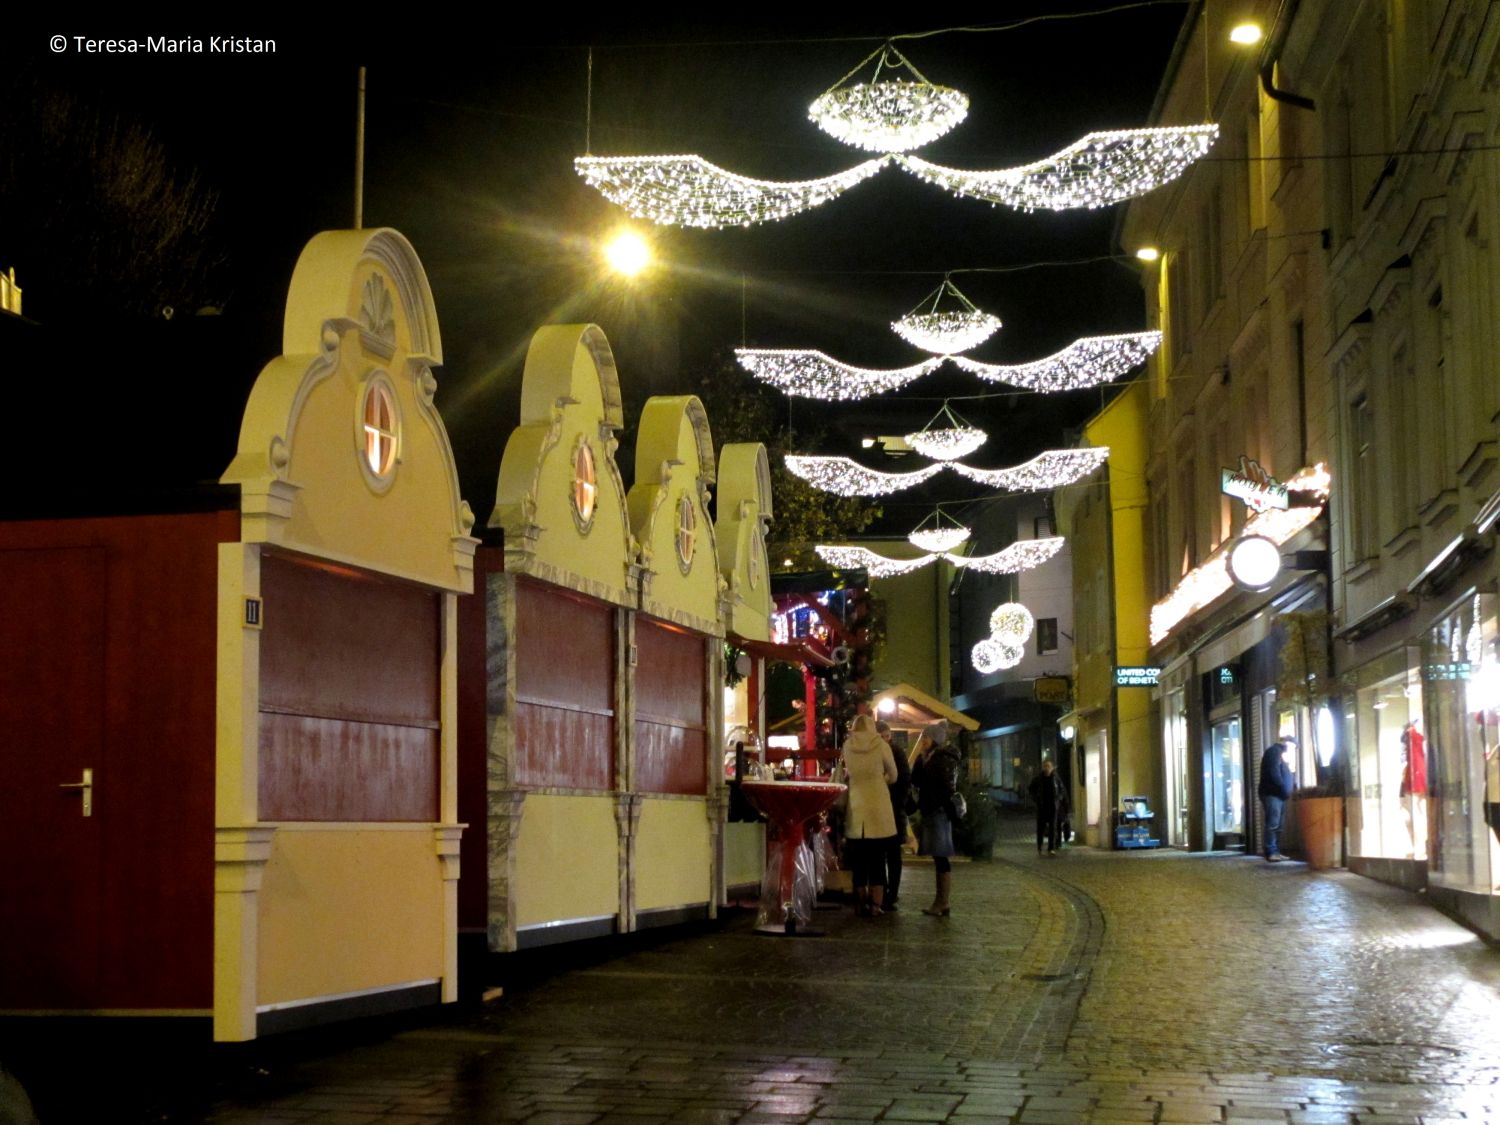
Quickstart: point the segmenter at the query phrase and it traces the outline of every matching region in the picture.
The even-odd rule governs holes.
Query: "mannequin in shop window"
[[[1414,856],[1424,853],[1427,830],[1427,761],[1424,738],[1416,721],[1406,723],[1401,736],[1403,766],[1399,793],[1404,817],[1411,845],[1407,855]]]

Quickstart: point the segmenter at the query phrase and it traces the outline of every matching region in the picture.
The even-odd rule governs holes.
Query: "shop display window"
[[[1422,712],[1422,692],[1419,668],[1409,666],[1404,651],[1372,664],[1357,674],[1353,709],[1345,717],[1352,785],[1351,846],[1355,854],[1372,857],[1425,859],[1427,853],[1429,780],[1427,739]]]
[[[1168,845],[1185,846],[1189,843],[1189,766],[1187,721],[1185,692],[1180,689],[1169,693],[1163,715],[1163,744],[1165,749],[1168,784],[1165,825]]]
[[[1495,893],[1500,875],[1500,703],[1500,639],[1497,634],[1495,595],[1472,595],[1428,632],[1422,655],[1423,704],[1427,727],[1428,780],[1432,838],[1429,877],[1437,885],[1481,893]]]
[[[1240,718],[1234,717],[1212,725],[1212,754],[1211,773],[1214,831],[1218,833],[1240,833],[1244,831],[1244,762],[1241,750]]]

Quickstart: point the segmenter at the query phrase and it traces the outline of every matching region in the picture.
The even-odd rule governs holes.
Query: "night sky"
[[[531,331],[544,322],[597,321],[614,344],[627,399],[687,389],[742,339],[754,346],[819,348],[848,363],[900,367],[921,357],[887,328],[940,282],[944,272],[1111,256],[1116,210],[1025,215],[954,197],[893,167],[808,214],[746,230],[700,232],[652,227],[664,265],[648,281],[625,284],[603,276],[594,240],[628,218],[578,179],[570,162],[585,149],[587,46],[594,46],[591,149],[595,154],[698,153],[731,171],[772,180],[827,175],[867,158],[808,122],[805,107],[890,35],[1115,6],[1034,0],[969,10],[911,8],[900,23],[824,16],[775,23],[735,8],[742,19],[508,26],[503,36],[460,23],[422,32],[381,28],[286,31],[273,25],[166,29],[178,36],[229,34],[276,38],[275,56],[109,56],[51,52],[46,33],[10,36],[0,122],[60,94],[152,131],[176,172],[195,172],[219,200],[207,238],[221,260],[204,302],[219,305],[252,350],[230,384],[245,384],[276,351],[281,300],[298,250],[317,230],[351,224],[355,67],[369,66],[365,226],[395,226],[411,239],[431,278],[446,349],[437,398],[456,446],[465,495],[482,521],[490,509],[500,453],[517,416],[519,372]],[[1144,125],[1188,5],[1167,3],[986,33],[950,32],[897,43],[930,81],[959,88],[972,100],[969,119],[920,154],[936,162],[977,169],[1010,166],[1056,151],[1090,130]],[[954,274],[957,285],[1006,326],[974,355],[989,362],[1022,362],[1050,353],[1078,336],[1146,328],[1139,283],[1129,259],[1008,272]],[[1098,390],[1057,396],[1011,395],[953,404],[993,437],[969,462],[990,468],[1014,464],[1053,444],[1100,405]],[[948,396],[1003,390],[951,370],[923,378],[897,395],[819,415],[830,432],[824,452],[856,451],[858,436],[919,429]],[[0,217],[0,268],[16,266],[32,318],[55,327],[80,317],[62,262],[44,264],[11,213]],[[932,496],[888,500],[891,525],[916,523]],[[143,37],[163,28],[60,26],[48,32]],[[975,489],[945,474],[944,499]],[[793,418],[828,410],[803,399]]]

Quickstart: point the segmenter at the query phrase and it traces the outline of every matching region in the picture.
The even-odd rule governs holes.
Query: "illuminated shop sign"
[[[1273,509],[1286,509],[1290,506],[1287,486],[1268,474],[1258,462],[1241,455],[1238,470],[1221,469],[1221,493],[1241,499],[1248,507],[1257,512]]]
[[[1034,683],[1034,698],[1036,702],[1045,704],[1064,705],[1069,701],[1071,693],[1070,680],[1065,677],[1039,677]]]
[[[1473,674],[1471,662],[1450,662],[1448,663],[1434,663],[1425,665],[1423,671],[1424,680],[1430,681],[1467,681],[1471,679]]]
[[[1157,687],[1162,668],[1157,666],[1115,666],[1115,687]]]

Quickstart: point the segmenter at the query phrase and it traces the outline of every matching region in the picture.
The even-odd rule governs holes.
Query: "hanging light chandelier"
[[[893,331],[914,346],[941,356],[970,350],[991,337],[1002,325],[999,318],[978,309],[952,282],[950,277],[945,277],[942,283],[912,311],[891,324]],[[959,308],[939,309],[942,298],[952,296],[959,304]]]
[[[949,403],[945,401],[938,413],[922,430],[904,435],[904,440],[916,451],[936,460],[951,461],[975,451],[987,441],[988,434],[960,419],[951,409]],[[951,423],[946,426],[934,426],[939,420]]]
[[[968,540],[972,531],[948,516],[938,507],[907,536],[908,541],[918,548],[929,552],[940,553],[952,550]],[[945,519],[949,521],[949,526],[942,526]]]
[[[845,496],[875,496],[886,495],[912,487],[929,479],[945,468],[950,468],[967,478],[994,488],[1018,492],[1047,490],[1073,483],[1092,472],[1108,458],[1108,447],[1048,451],[1010,469],[984,470],[949,461],[905,473],[887,473],[868,468],[843,456],[785,455],[785,464],[790,472],[821,490]]]
[[[808,118],[829,135],[851,146],[882,154],[902,152],[933,142],[966,119],[969,103],[967,96],[954,89],[932,84],[889,42],[869,55],[809,106]],[[872,82],[847,85],[848,81],[874,59],[876,63]],[[904,66],[916,80],[880,79],[882,69],[894,70]]]

